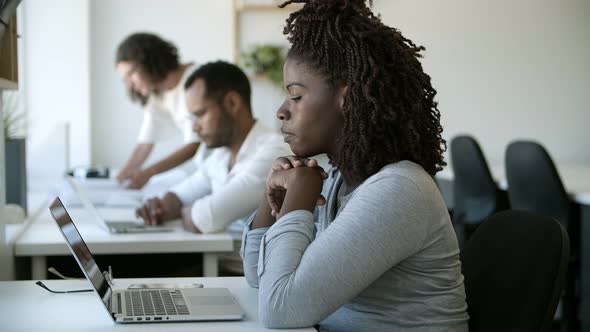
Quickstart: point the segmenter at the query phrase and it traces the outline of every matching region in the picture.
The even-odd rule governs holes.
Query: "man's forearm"
[[[183,163],[193,157],[197,150],[199,143],[190,143],[185,145],[163,159],[152,165],[143,170],[145,172],[151,176],[164,172],[173,168]]]
[[[143,143],[137,145],[133,151],[132,154],[121,171],[122,174],[131,170],[135,170],[140,168],[149,156],[152,150],[154,145],[150,143]]]

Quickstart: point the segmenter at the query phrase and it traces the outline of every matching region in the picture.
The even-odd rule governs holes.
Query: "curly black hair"
[[[422,166],[432,176],[446,165],[442,155],[446,149],[446,142],[442,137],[442,129],[438,104],[435,100],[436,90],[432,87],[430,76],[425,73],[419,60],[424,47],[416,45],[394,28],[385,25],[371,12],[372,0],[367,7],[366,0],[289,0],[278,6],[282,8],[292,3],[306,3],[301,9],[290,14],[283,32],[292,44],[287,57],[300,60],[326,79],[331,85],[344,84],[349,87],[345,96],[343,113],[344,123],[342,135],[339,139],[337,155],[330,157],[348,181],[361,182],[388,164],[403,160],[410,160]]]
[[[148,33],[134,33],[121,42],[116,53],[116,64],[123,62],[130,62],[136,64],[141,72],[153,83],[159,83],[163,81],[170,72],[178,68],[180,64],[179,59],[178,51],[176,46],[154,34]],[[132,100],[141,102],[142,106],[147,100],[147,98],[134,91],[129,91]]]

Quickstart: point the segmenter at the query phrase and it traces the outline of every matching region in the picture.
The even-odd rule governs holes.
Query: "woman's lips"
[[[281,134],[282,134],[284,138],[284,142],[287,142],[293,138],[291,137],[295,137],[294,136],[293,134],[286,131],[281,128]]]

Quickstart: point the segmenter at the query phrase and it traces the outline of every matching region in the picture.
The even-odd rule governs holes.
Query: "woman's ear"
[[[343,85],[339,87],[338,95],[337,96],[338,100],[338,104],[341,110],[342,108],[343,110],[345,97],[348,91],[348,85]]]

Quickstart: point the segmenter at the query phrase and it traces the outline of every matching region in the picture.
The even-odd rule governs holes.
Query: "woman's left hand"
[[[311,201],[317,205],[321,205],[325,204],[325,199],[321,194],[322,185],[326,174],[321,167],[297,167],[273,171],[267,179],[267,199],[272,210],[271,215],[278,216],[280,211],[282,215],[290,211],[282,211],[289,190],[297,194],[288,196],[289,198],[296,201],[290,202],[289,206],[295,206],[310,205],[303,202]]]

